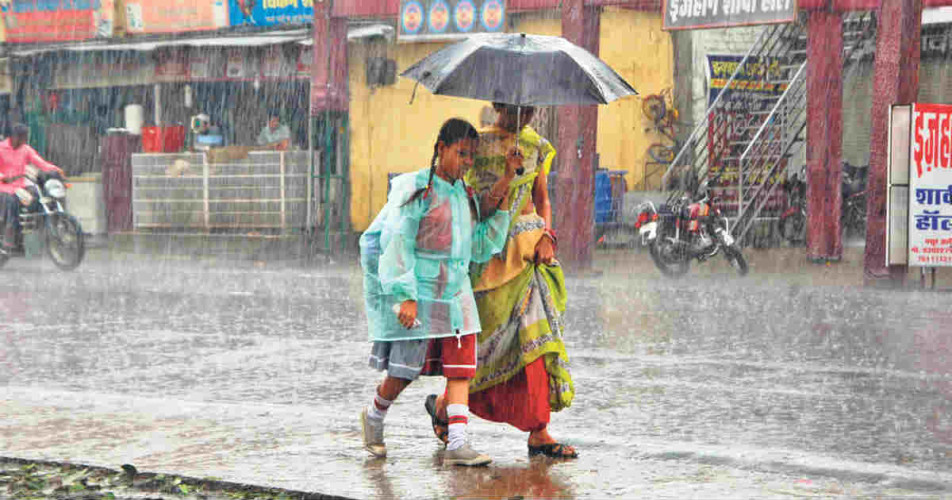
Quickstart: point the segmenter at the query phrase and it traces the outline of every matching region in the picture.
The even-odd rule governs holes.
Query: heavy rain
[[[952,498],[952,118],[949,85],[952,0],[320,0],[103,0],[91,2],[4,1],[0,3],[0,372],[0,499],[244,498],[357,499],[450,498]]]

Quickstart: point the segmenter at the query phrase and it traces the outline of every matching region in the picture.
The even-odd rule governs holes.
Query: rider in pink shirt
[[[25,174],[27,165],[31,164],[44,171],[56,172],[63,176],[63,171],[58,167],[46,161],[31,147],[27,143],[29,128],[22,124],[15,124],[10,137],[0,143],[0,224],[2,240],[0,247],[0,252],[9,252],[15,245],[16,232],[19,225],[19,201],[15,193],[17,189],[24,187],[26,180],[22,178],[7,182],[9,178]]]

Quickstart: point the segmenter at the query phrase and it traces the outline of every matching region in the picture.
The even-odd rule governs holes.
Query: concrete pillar
[[[312,117],[324,111],[347,111],[349,102],[348,89],[347,32],[347,19],[331,17],[333,0],[318,0],[313,3],[314,18],[313,35],[313,60],[311,80],[311,111]]]
[[[806,242],[808,259],[815,261],[839,261],[842,257],[842,243],[840,221],[842,198],[841,188],[842,170],[841,164],[842,148],[842,111],[843,89],[842,72],[843,34],[841,13],[825,11],[811,11],[808,20],[807,113],[807,152],[806,159],[808,228]]]
[[[555,226],[558,232],[560,245],[558,259],[570,269],[584,270],[591,267],[594,242],[594,170],[597,129],[597,106],[563,106],[559,108],[558,115],[557,163],[558,177],[556,189]],[[585,7],[582,0],[563,0],[561,12],[563,37],[597,55],[599,51],[600,11],[598,7]]]
[[[877,15],[878,24],[876,53],[874,65],[874,100],[871,112],[871,150],[868,176],[867,227],[864,266],[865,281],[869,285],[885,282],[884,284],[901,285],[906,274],[906,266],[885,266],[886,176],[889,105],[894,104],[908,104],[917,100],[918,88],[921,35],[922,0],[880,0]]]

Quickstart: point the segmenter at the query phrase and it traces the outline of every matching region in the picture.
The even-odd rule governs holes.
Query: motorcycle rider
[[[44,171],[57,173],[63,176],[63,171],[55,165],[46,161],[27,143],[29,136],[29,128],[21,122],[13,126],[9,137],[0,143],[0,241],[0,253],[8,254],[16,247],[16,236],[19,229],[19,205],[20,199],[17,195],[17,191],[25,186],[26,179],[22,178],[7,182],[6,179],[25,174],[27,165],[31,164]]]

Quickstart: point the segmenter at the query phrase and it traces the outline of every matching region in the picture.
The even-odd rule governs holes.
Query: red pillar
[[[347,33],[347,19],[331,17],[333,7],[332,0],[314,1],[313,8],[314,15],[313,38],[313,63],[311,73],[311,114],[314,116],[324,111],[346,111],[349,105],[348,88]]]
[[[807,193],[808,207],[807,257],[814,261],[838,260],[842,258],[842,244],[840,222],[842,199],[841,187],[842,169],[841,165],[842,147],[842,102],[843,98],[842,67],[843,38],[842,14],[825,11],[813,11],[809,13],[808,30],[807,105]]]
[[[591,268],[594,237],[594,165],[597,129],[597,106],[561,106],[558,112],[558,126],[557,153],[558,176],[556,190],[555,223],[560,239],[559,260],[568,267],[575,269]],[[597,55],[599,50],[600,13],[598,7],[584,7],[583,0],[563,0],[561,9],[563,37]]]
[[[886,201],[885,197],[889,106],[893,104],[907,104],[915,101],[918,93],[918,79],[920,55],[922,0],[880,0],[877,15],[878,24],[876,53],[874,65],[874,100],[871,112],[871,150],[868,176],[867,227],[864,266],[866,284],[874,284],[878,281],[899,285],[903,282],[906,272],[906,266],[885,266],[885,239]]]

